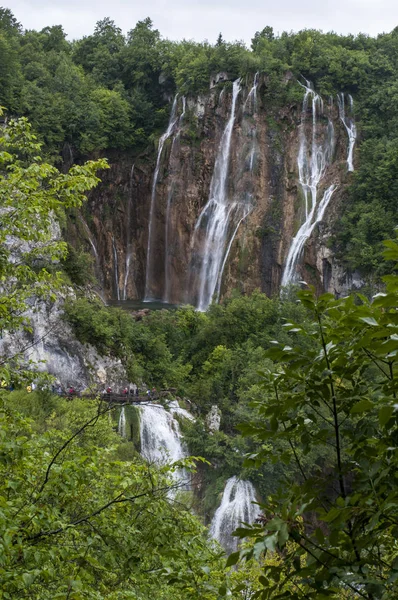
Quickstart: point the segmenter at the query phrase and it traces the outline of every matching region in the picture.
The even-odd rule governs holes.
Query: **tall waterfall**
[[[256,493],[253,485],[248,481],[243,481],[234,476],[227,480],[221,503],[214,516],[210,528],[210,535],[220,543],[228,553],[236,551],[238,544],[238,539],[231,535],[242,522],[252,524],[260,512],[258,505],[252,503],[256,501]]]
[[[352,172],[354,171],[353,158],[353,154],[354,148],[356,141],[357,132],[355,123],[352,115],[353,111],[353,99],[351,95],[348,96],[349,100],[349,106],[351,115],[347,116],[346,114],[344,93],[342,93],[337,96],[338,100],[339,112],[340,118],[344,125],[347,132],[349,143],[348,149],[347,160],[348,171]]]
[[[158,179],[160,167],[163,148],[166,141],[173,133],[176,124],[179,118],[176,116],[177,108],[177,94],[174,99],[167,129],[165,133],[159,139],[157,159],[152,186],[150,212],[149,216],[148,235],[146,271],[145,294],[144,300],[148,301],[153,299],[153,263],[156,259],[156,257],[152,255],[154,242],[156,234],[155,219],[156,191],[156,187]]]
[[[306,85],[299,84],[305,89],[300,127],[298,160],[299,182],[303,193],[305,206],[305,219],[292,241],[286,261],[282,281],[282,287],[292,283],[297,279],[297,264],[301,256],[305,243],[310,236],[316,224],[322,220],[326,209],[336,188],[335,184],[330,185],[324,193],[322,200],[318,203],[318,187],[333,157],[335,142],[334,126],[331,120],[325,125],[319,120],[319,116],[323,115],[324,110],[322,98],[313,89],[311,85],[307,80]],[[311,105],[312,120],[311,127],[307,123],[307,115],[310,97]]]
[[[163,301],[167,303],[171,301],[170,294],[171,291],[170,286],[170,241],[172,236],[171,219],[172,200],[174,191],[174,183],[172,182],[168,190],[165,223],[165,259],[164,268],[165,280]],[[170,161],[175,150],[176,143],[179,139],[186,111],[186,99],[184,95],[182,98],[182,111],[178,121],[178,126],[173,138],[170,157]]]
[[[240,223],[243,219],[242,213],[244,210],[241,204],[235,201],[229,203],[227,184],[229,169],[231,140],[235,117],[236,100],[240,91],[240,80],[236,80],[233,84],[232,102],[230,116],[220,141],[213,174],[210,186],[209,200],[199,216],[194,229],[194,243],[199,237],[202,247],[201,264],[199,268],[199,291],[197,301],[197,308],[202,311],[206,310],[210,303],[214,294],[219,295],[223,269],[225,265],[226,250],[229,251],[230,246],[226,248],[231,225],[234,229],[233,238],[237,230],[236,222]]]
[[[178,461],[188,456],[183,443],[180,427],[178,422],[173,413],[192,419],[191,415],[177,406],[172,406],[170,412],[164,409],[161,405],[144,405],[139,407],[140,413],[140,428],[141,450],[141,455],[151,463],[162,464]],[[175,480],[184,484],[189,483],[189,477],[183,469],[173,475]]]
[[[121,437],[126,438],[127,436],[127,430],[126,423],[127,425],[126,419],[125,408],[126,407],[122,406],[119,418],[118,427],[118,432]]]

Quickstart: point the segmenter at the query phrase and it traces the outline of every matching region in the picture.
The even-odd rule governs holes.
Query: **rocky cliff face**
[[[69,230],[72,239],[84,239],[86,246],[95,255],[98,274],[106,298],[119,299],[155,298],[172,303],[188,302],[198,306],[206,294],[223,296],[235,288],[247,293],[258,287],[269,295],[278,292],[294,239],[309,216],[314,197],[317,208],[305,232],[306,238],[292,268],[294,279],[303,279],[323,289],[338,293],[347,285],[347,278],[336,263],[330,245],[330,225],[337,217],[349,177],[348,152],[349,140],[346,120],[336,99],[324,103],[307,84],[301,87],[304,104],[297,102],[278,110],[265,100],[268,85],[266,77],[260,75],[254,80],[233,88],[231,82],[215,87],[205,96],[197,98],[177,98],[173,106],[168,129],[159,142],[158,154],[137,157],[109,155],[111,169],[104,174],[103,184],[90,196],[84,223],[79,217]],[[286,86],[300,86],[287,77]],[[214,284],[212,288],[206,288],[210,279]]]

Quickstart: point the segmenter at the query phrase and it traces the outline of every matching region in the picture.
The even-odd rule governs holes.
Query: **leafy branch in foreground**
[[[60,270],[54,272],[54,267],[66,253],[66,244],[60,240],[57,218],[66,208],[80,206],[85,198],[85,193],[97,185],[100,180],[96,174],[98,170],[107,168],[106,160],[90,161],[82,165],[74,165],[67,174],[59,172],[55,167],[43,161],[40,155],[41,146],[37,141],[27,120],[23,118],[16,120],[11,120],[0,129],[0,332],[12,332],[21,327],[29,328],[29,320],[26,315],[30,298],[55,298],[55,292],[63,284]],[[0,378],[10,382],[10,370],[1,356]],[[15,382],[18,374],[14,364],[13,377]]]
[[[338,300],[327,294],[317,298],[308,290],[299,292],[299,299],[314,318],[309,326],[287,322],[286,329],[308,342],[300,347],[276,344],[266,355],[275,362],[273,369],[263,374],[263,399],[256,403],[257,420],[240,426],[243,432],[256,438],[260,444],[260,451],[247,462],[258,464],[270,460],[297,464],[298,483],[283,482],[282,496],[270,499],[263,505],[264,524],[238,530],[237,535],[254,537],[256,551],[279,550],[285,557],[279,575],[265,569],[262,589],[254,597],[266,599],[278,597],[301,598],[338,598],[343,591],[350,597],[371,600],[387,600],[397,595],[398,567],[397,415],[398,333],[398,276],[385,277],[386,291],[373,297],[372,301],[361,295]],[[309,469],[304,467],[304,459],[311,451],[327,447],[327,454]],[[305,596],[299,590],[283,591],[284,581],[292,576],[305,584]],[[389,240],[385,254],[387,259],[398,261],[398,243]],[[251,550],[242,554],[249,558],[254,555]],[[230,559],[234,562],[240,558],[236,555]]]

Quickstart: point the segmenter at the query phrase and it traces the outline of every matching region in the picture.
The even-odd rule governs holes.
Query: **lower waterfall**
[[[183,409],[179,408],[178,403],[173,403],[170,408],[170,412],[166,410],[160,405],[150,404],[139,407],[140,413],[140,429],[141,451],[142,456],[151,463],[162,464],[175,462],[188,456],[182,440],[182,436],[179,424],[173,413],[192,419],[188,412]],[[182,487],[189,484],[189,476],[184,470],[180,470],[174,473],[174,477],[177,482],[181,483]]]
[[[227,480],[224,491],[221,503],[214,516],[210,528],[210,535],[222,545],[227,553],[231,553],[237,550],[238,543],[238,539],[231,535],[242,522],[252,524],[260,512],[258,505],[253,504],[256,500],[256,494],[255,489],[251,482],[239,479],[235,476]]]

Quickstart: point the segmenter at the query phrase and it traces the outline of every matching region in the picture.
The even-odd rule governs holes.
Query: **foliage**
[[[36,393],[33,405],[41,409],[33,423],[29,418],[33,401],[21,405],[21,393],[15,393],[8,396],[1,392],[0,479],[1,514],[0,519],[0,573],[3,599],[25,598],[116,599],[143,599],[153,595],[164,600],[192,597],[212,600],[218,597],[217,590],[223,580],[218,550],[208,544],[204,530],[195,517],[168,496],[172,484],[171,473],[178,465],[158,469],[149,466],[136,454],[127,463],[118,459],[118,447],[126,444],[112,431],[108,417],[109,407],[86,400],[67,401]]]
[[[0,203],[1,211],[0,246],[0,278],[1,282],[0,303],[0,331],[12,331],[21,326],[28,327],[29,321],[26,315],[29,300],[34,293],[36,298],[54,297],[54,292],[62,283],[61,271],[54,271],[54,265],[66,255],[66,245],[57,238],[56,214],[68,208],[80,206],[85,197],[84,193],[98,184],[97,169],[107,167],[105,160],[95,162],[91,161],[81,166],[73,166],[68,174],[61,173],[53,166],[44,162],[39,155],[40,147],[25,118],[16,121],[12,120],[0,131]],[[2,356],[0,366],[0,377],[7,382],[11,381],[10,363]],[[14,368],[14,382],[17,375]]]
[[[314,315],[311,324],[286,323],[287,330],[312,342],[311,347],[279,344],[266,353],[275,365],[263,373],[264,397],[255,403],[258,414],[257,419],[240,427],[245,433],[257,439],[261,449],[248,460],[257,464],[271,460],[296,463],[301,475],[295,484],[284,485],[281,496],[270,498],[263,506],[265,523],[237,533],[255,537],[255,548],[262,551],[278,549],[284,553],[283,568],[277,580],[273,569],[264,569],[263,588],[258,598],[273,598],[291,575],[304,579],[310,590],[304,593],[307,598],[338,597],[342,588],[350,592],[352,597],[383,600],[396,596],[398,575],[397,552],[397,492],[396,483],[397,463],[396,442],[397,430],[396,401],[398,341],[397,325],[398,276],[392,275],[385,278],[387,288],[370,302],[363,296],[335,300],[330,294],[316,299],[311,291],[299,292],[300,302]],[[320,447],[330,449],[323,462],[305,466],[300,457]],[[386,242],[386,258],[398,262],[398,243]],[[283,597],[301,598],[300,587]],[[281,440],[289,444],[283,448],[269,442]],[[290,539],[296,544],[291,547],[285,546]],[[272,583],[265,578],[269,573]]]

